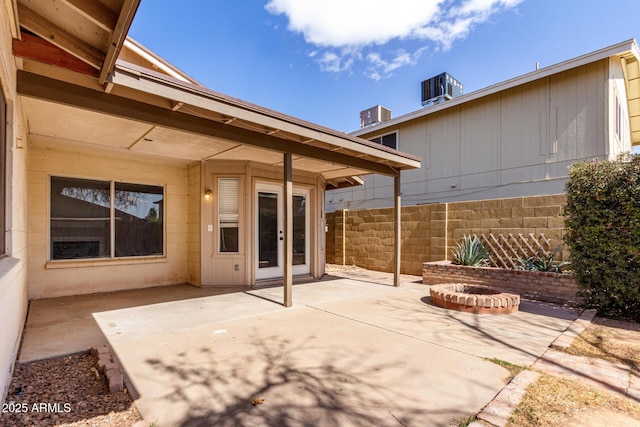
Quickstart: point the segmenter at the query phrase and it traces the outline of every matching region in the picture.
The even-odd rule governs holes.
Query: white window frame
[[[240,200],[239,200],[241,180],[237,177],[219,177],[217,183],[218,194],[217,201],[217,249],[219,254],[238,254],[240,251]],[[223,228],[231,228],[229,227],[222,227],[224,221],[225,224],[235,222],[238,236],[237,247],[237,251],[231,251],[223,250],[222,244],[223,242],[222,238]],[[235,182],[235,194],[231,195],[223,195],[223,191],[228,188],[232,188],[222,184],[223,182],[228,183]]]

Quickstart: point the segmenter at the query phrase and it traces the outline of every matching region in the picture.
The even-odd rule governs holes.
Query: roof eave
[[[125,0],[112,33],[109,40],[109,46],[105,55],[105,59],[100,71],[99,78],[99,84],[105,83],[107,77],[113,70],[132,23],[138,8],[140,0]]]
[[[203,87],[184,82],[159,73],[155,73],[145,68],[119,61],[110,78],[110,83],[131,89],[170,99],[175,102],[191,105],[235,117],[270,128],[282,130],[293,133],[310,140],[318,140],[336,147],[354,151],[366,156],[376,158],[379,163],[386,163],[398,170],[421,168],[421,160],[418,156],[389,149],[359,138],[317,125],[214,92]]]

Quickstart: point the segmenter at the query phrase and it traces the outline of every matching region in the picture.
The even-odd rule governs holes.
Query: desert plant
[[[552,272],[559,273],[563,273],[562,269],[569,265],[569,262],[554,263],[554,259],[563,244],[559,244],[550,256],[536,256],[525,259],[518,259],[517,261],[521,264],[519,269],[530,271]]]
[[[457,244],[458,248],[452,250],[453,264],[469,266],[486,266],[489,262],[490,257],[489,254],[480,241],[476,236],[468,236],[464,235],[462,242]]]

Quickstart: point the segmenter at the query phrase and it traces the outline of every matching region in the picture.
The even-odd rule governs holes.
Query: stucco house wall
[[[26,165],[28,150],[21,104],[16,92],[16,68],[12,53],[12,40],[11,27],[6,8],[0,6],[0,88],[7,104],[6,121],[0,128],[4,132],[6,124],[6,170],[1,171],[6,177],[5,229],[0,231],[5,234],[5,255],[0,260],[0,403],[4,402],[4,398],[11,379],[14,364],[19,347],[22,329],[28,309],[26,256],[27,250],[27,188]]]
[[[188,269],[189,225],[188,168],[181,166],[173,166],[169,163],[155,163],[138,159],[60,150],[34,143],[30,152],[29,167],[29,298],[34,299],[112,291],[188,282]],[[163,186],[165,191],[164,256],[156,256],[129,258],[66,260],[50,260],[49,223],[49,184],[51,176],[57,176]]]

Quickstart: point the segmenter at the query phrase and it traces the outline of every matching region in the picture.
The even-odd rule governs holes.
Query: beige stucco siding
[[[0,230],[5,233],[5,256],[0,259],[0,403],[3,403],[10,382],[14,364],[19,347],[21,335],[28,307],[26,257],[27,259],[27,203],[26,196],[27,190],[26,165],[27,153],[25,127],[20,100],[16,97],[16,68],[12,53],[12,37],[10,31],[10,19],[6,7],[0,7],[0,88],[7,103],[6,132],[6,175],[6,230]]]
[[[48,148],[35,143],[30,149],[29,170],[29,297],[33,299],[138,288],[187,282],[188,250],[188,171],[186,167],[173,166],[131,159],[94,154],[76,153]],[[140,184],[159,185],[165,187],[165,220],[164,236],[165,256],[118,259],[105,259],[49,261],[49,182],[51,176],[60,176],[101,180],[110,180]]]

